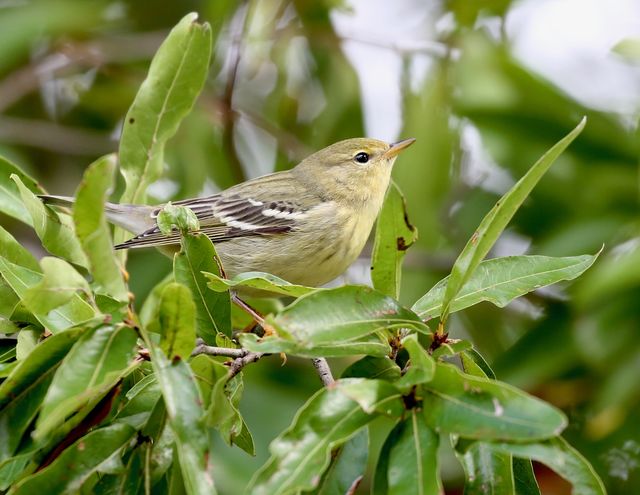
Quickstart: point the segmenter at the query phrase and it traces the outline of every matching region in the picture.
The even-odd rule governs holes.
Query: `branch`
[[[248,355],[250,351],[240,348],[241,349],[210,346],[203,343],[199,343],[195,348],[191,355],[193,357],[202,354],[213,356],[224,356],[234,358],[242,358]]]
[[[313,358],[312,362],[317,371],[321,381],[322,381],[323,385],[327,387],[332,385],[335,381],[332,374],[331,370],[326,359],[324,358]]]
[[[245,356],[237,358],[230,364],[227,380],[229,380],[238,374],[247,365],[253,363],[257,361],[265,355],[265,353],[248,352]]]

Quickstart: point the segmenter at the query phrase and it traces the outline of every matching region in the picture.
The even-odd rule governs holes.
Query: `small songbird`
[[[172,204],[190,208],[198,218],[201,232],[207,235],[215,245],[228,277],[250,271],[268,272],[296,284],[319,286],[339,276],[358,257],[366,242],[383,202],[389,183],[393,164],[399,152],[414,143],[413,138],[390,144],[374,139],[356,138],[337,142],[309,156],[291,170],[270,174],[244,182],[211,196],[177,201]],[[133,238],[114,247],[118,249],[180,245],[180,233],[175,231],[165,236],[158,227],[156,219],[163,206],[134,205],[106,203],[105,210],[109,221],[135,234]],[[46,204],[69,207],[74,203],[72,198],[57,196],[40,196]]]

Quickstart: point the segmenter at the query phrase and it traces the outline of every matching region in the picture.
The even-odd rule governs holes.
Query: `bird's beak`
[[[391,144],[389,149],[384,153],[385,158],[390,159],[396,156],[403,150],[413,144],[417,140],[414,138],[409,138],[404,140],[396,142]]]

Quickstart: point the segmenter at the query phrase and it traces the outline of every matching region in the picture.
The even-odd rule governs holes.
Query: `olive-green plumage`
[[[415,141],[409,139],[391,145],[375,139],[357,138],[338,142],[309,156],[291,170],[268,175],[244,182],[212,196],[173,202],[191,208],[199,219],[201,231],[207,234],[215,244],[226,272],[230,276],[249,271],[269,272],[293,283],[314,286],[321,285],[339,276],[360,254],[380,210],[389,181],[393,164],[398,153]],[[108,220],[138,235],[115,249],[179,245],[180,235],[176,232],[166,236],[157,229],[156,218],[162,206],[126,205],[107,203],[105,207]],[[41,196],[46,203],[69,206],[73,199],[55,196]]]

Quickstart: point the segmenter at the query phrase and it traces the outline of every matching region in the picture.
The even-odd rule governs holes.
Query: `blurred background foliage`
[[[605,249],[595,267],[573,285],[538,292],[501,310],[485,303],[453,316],[453,336],[471,338],[502,379],[522,387],[569,412],[572,423],[565,436],[592,462],[612,493],[640,493],[640,303],[639,179],[637,122],[640,99],[640,43],[631,33],[640,33],[640,8],[631,1],[522,0],[422,1],[189,0],[185,1],[4,0],[0,2],[0,152],[26,169],[53,194],[73,194],[85,167],[97,157],[116,148],[122,120],[160,42],[185,12],[196,11],[214,27],[215,55],[208,83],[197,105],[168,147],[164,177],[150,186],[150,195],[159,202],[211,193],[245,179],[291,166],[311,151],[341,139],[364,135],[389,140],[413,136],[418,143],[399,160],[393,175],[407,197],[411,220],[419,228],[419,240],[406,257],[402,299],[410,304],[446,274],[476,225],[495,201],[548,148],[587,115],[587,128],[541,182],[497,245],[493,254],[577,255]],[[294,412],[320,383],[308,361],[289,360],[283,368],[270,359],[247,368],[242,408],[259,447],[255,460],[220,443],[217,462],[222,493],[237,493],[266,457],[266,444],[291,421]],[[128,264],[138,302],[170,271],[170,260],[153,251],[135,251]],[[38,254],[30,229],[5,216],[1,224]],[[443,467],[448,493],[457,493],[463,480],[453,456]],[[544,493],[567,493],[568,485],[541,468],[538,472]],[[367,252],[345,276],[351,282],[368,282]],[[389,426],[382,420],[372,426],[372,442],[380,442]],[[335,375],[349,363],[333,361]]]

